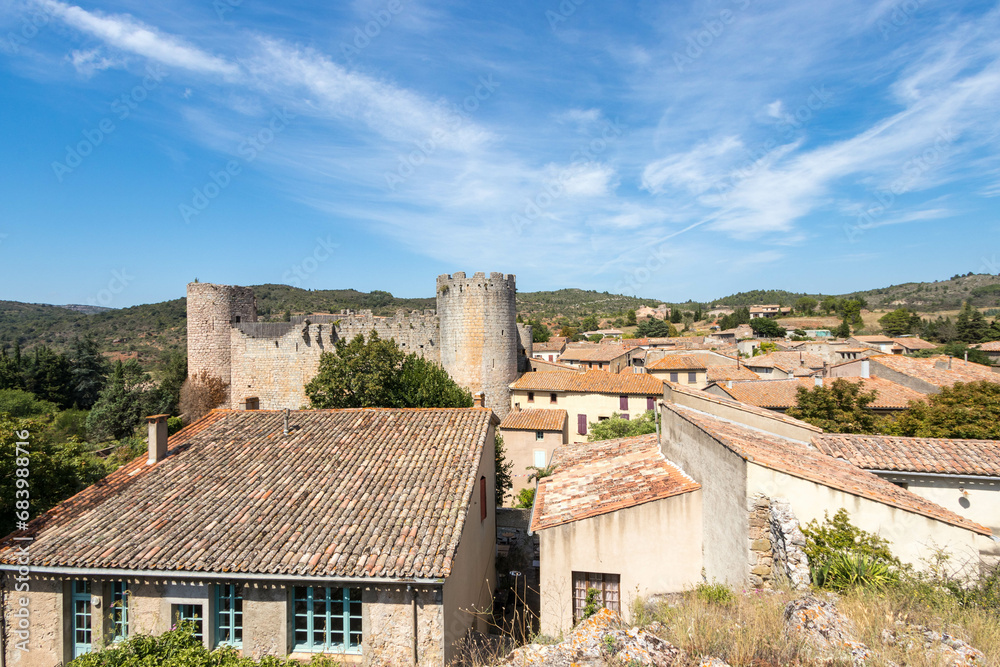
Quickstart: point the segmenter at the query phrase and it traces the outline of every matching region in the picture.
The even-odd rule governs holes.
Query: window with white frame
[[[361,653],[362,637],[361,588],[296,586],[293,592],[294,638],[294,650],[299,651],[335,653]]]
[[[592,597],[595,604],[615,612],[620,612],[620,574],[573,572],[573,617],[575,623],[583,618],[585,609],[588,605],[588,596]]]

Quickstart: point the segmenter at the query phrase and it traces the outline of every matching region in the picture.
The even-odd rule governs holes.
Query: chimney
[[[152,465],[163,459],[166,455],[167,450],[168,432],[167,419],[169,414],[158,414],[147,417],[148,429],[148,457],[147,464]]]
[[[730,388],[730,390],[733,386],[733,381],[731,380],[727,380],[727,388]]]
[[[290,430],[289,429],[289,420],[290,410],[286,407],[283,412],[283,435],[289,435]]]
[[[485,396],[483,392],[477,392],[473,395],[474,403],[474,407],[483,408],[484,404]]]
[[[968,363],[968,353],[967,349],[964,353],[964,359],[965,363]]]
[[[820,375],[815,375],[813,379],[814,379],[814,386],[817,387],[822,387],[823,385],[823,379]]]
[[[861,362],[861,378],[870,378],[870,363],[869,359],[863,359]]]

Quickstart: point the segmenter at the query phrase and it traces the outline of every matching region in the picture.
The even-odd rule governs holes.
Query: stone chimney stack
[[[484,392],[476,392],[473,396],[474,403],[474,407],[480,408],[484,407],[485,396]]]
[[[166,455],[167,450],[168,432],[167,419],[169,414],[159,414],[147,417],[148,427],[148,457],[147,464],[152,465],[163,459]]]

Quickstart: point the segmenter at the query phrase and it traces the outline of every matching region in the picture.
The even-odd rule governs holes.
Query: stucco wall
[[[677,382],[692,389],[702,389],[707,386],[707,371],[703,370],[691,371],[686,370],[672,371],[647,368],[647,373],[665,381],[670,381],[671,373],[677,373]],[[689,373],[694,373],[695,377],[695,382],[689,382]]]
[[[414,591],[416,593],[417,639],[417,657],[420,665],[444,665],[444,619],[440,588],[434,587],[380,586],[366,589],[363,596],[363,627],[364,636],[363,665],[392,667],[398,665],[413,665]]]
[[[490,607],[496,582],[495,562],[496,538],[494,431],[492,424],[488,433],[470,503],[458,550],[452,565],[452,570],[443,587],[444,633],[444,653],[446,662],[450,662],[456,655],[456,643],[472,628],[484,633],[488,631],[484,616],[473,613]],[[481,476],[486,478],[486,519],[481,519],[480,489],[478,481]]]
[[[66,637],[63,604],[63,582],[59,580],[32,578],[28,582],[30,589],[27,593],[15,591],[15,582],[11,574],[4,573],[4,624],[8,633],[5,639],[5,663],[12,667],[52,667],[61,661],[64,653]],[[24,639],[14,634],[14,630],[20,630],[19,621],[13,614],[20,609],[19,598],[28,598],[28,623],[27,651],[18,650],[15,645]]]
[[[545,451],[545,466],[550,461],[554,450],[565,442],[565,432],[551,431],[543,431],[543,441],[536,440],[536,431],[501,429],[507,459],[513,463],[511,475],[513,486],[505,497],[504,505],[509,505],[511,499],[515,498],[522,489],[536,486],[533,480],[530,484],[527,478],[533,473],[526,467],[535,465],[534,455],[536,451]]]
[[[587,435],[578,433],[578,415],[582,414],[586,415],[589,434],[589,423],[596,422],[601,418],[610,418],[613,414],[627,412],[631,419],[647,411],[647,397],[640,395],[628,395],[628,410],[621,410],[619,394],[607,394],[595,393],[534,391],[534,402],[528,402],[528,392],[523,390],[511,390],[511,405],[519,403],[522,409],[564,409],[567,413],[568,432],[567,436],[570,443],[587,442]],[[550,402],[550,393],[557,393],[557,403]],[[659,399],[658,395],[652,398]]]
[[[721,401],[705,392],[674,391],[669,385],[665,385],[664,400],[697,410],[784,437],[807,443],[818,434],[822,433],[821,429],[784,420],[779,413],[772,417],[768,414],[762,414],[742,409],[741,404],[731,401]]]
[[[746,462],[695,426],[680,417],[665,405],[662,411],[661,450],[666,458],[676,464],[702,486],[703,524],[702,532],[705,548],[703,559],[706,578],[736,585],[744,584],[749,570],[749,534],[747,504]]]
[[[930,477],[891,473],[878,475],[895,483],[903,483],[907,485],[908,490],[964,517],[990,528],[994,535],[1000,536],[1000,481],[978,481],[944,476]],[[1000,555],[1000,546],[994,544],[989,550],[990,555]]]
[[[970,559],[978,561],[980,550],[989,546],[990,539],[952,525],[809,481],[748,463],[748,491],[787,500],[797,518],[803,525],[814,519],[822,522],[826,511],[831,516],[840,508],[845,508],[850,515],[853,523],[864,530],[875,533],[888,540],[894,555],[919,569],[926,567],[925,560],[933,555],[936,548],[946,547],[958,563]]]
[[[289,633],[288,602],[288,590],[285,586],[261,582],[249,582],[242,587],[243,603],[243,655],[258,659],[265,655],[284,656],[291,645]]]
[[[620,575],[620,593],[622,612],[627,621],[631,621],[631,604],[638,596],[679,591],[700,581],[702,554],[702,501],[701,490],[538,531],[541,553],[541,632],[555,637],[572,627],[572,572],[590,572]]]

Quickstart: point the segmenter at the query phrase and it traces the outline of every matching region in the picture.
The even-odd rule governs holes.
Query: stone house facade
[[[0,568],[5,578],[4,618],[8,628],[17,628],[15,614],[24,607],[31,616],[26,652],[7,642],[5,665],[24,667],[57,665],[115,639],[139,633],[160,634],[180,620],[192,620],[205,646],[233,645],[245,656],[286,655],[307,660],[315,653],[329,654],[346,665],[448,665],[457,655],[456,642],[473,629],[485,630],[484,620],[474,612],[488,608],[495,582],[494,430],[499,420],[487,408],[406,410],[216,411],[172,436],[163,448],[158,439],[166,430],[151,425],[149,453],[30,522],[27,529],[0,541]],[[29,590],[12,597],[18,571],[18,544],[31,537]]]
[[[206,374],[222,379],[228,386],[228,408],[298,409],[308,404],[303,387],[316,375],[322,353],[332,351],[337,340],[376,331],[380,337],[394,339],[404,352],[417,354],[441,364],[454,380],[474,393],[484,392],[487,405],[502,417],[509,407],[508,384],[527,369],[532,353],[531,326],[516,323],[515,282],[514,275],[457,272],[438,276],[436,287],[437,310],[407,313],[400,311],[391,317],[376,317],[369,311],[292,317],[291,322],[259,322],[251,288],[193,282],[187,286],[187,337],[189,374]]]
[[[548,466],[556,449],[568,441],[567,414],[564,409],[537,410],[529,409],[524,410],[516,409],[508,413],[498,427],[503,440],[507,460],[513,464],[511,475],[513,484],[508,496],[515,499],[522,489],[534,486],[528,480],[532,473],[527,467],[543,468]]]

